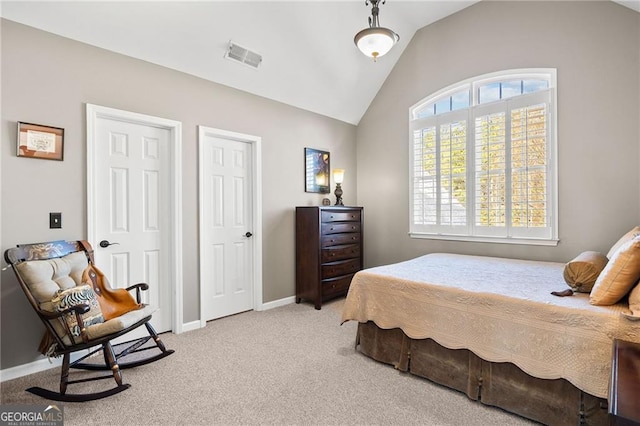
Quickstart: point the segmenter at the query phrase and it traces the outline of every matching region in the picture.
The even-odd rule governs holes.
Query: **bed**
[[[569,297],[553,296],[551,292],[568,289],[562,274],[566,264],[490,257],[435,253],[404,262],[362,270],[354,276],[344,307],[342,321],[359,321],[356,343],[360,351],[369,357],[466,393],[471,398],[546,424],[608,424],[606,402],[610,372],[613,339],[640,342],[640,322],[629,318],[629,304],[624,300],[610,306],[595,306],[589,303],[589,293],[577,293]]]

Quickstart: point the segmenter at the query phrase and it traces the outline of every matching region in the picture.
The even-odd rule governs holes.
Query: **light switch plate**
[[[50,229],[61,228],[62,228],[61,217],[61,213],[59,212],[54,213],[52,212],[49,219],[50,221],[49,225]]]

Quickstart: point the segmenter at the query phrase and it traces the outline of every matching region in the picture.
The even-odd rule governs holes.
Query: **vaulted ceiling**
[[[368,25],[367,20],[371,13],[371,5],[365,6],[365,0],[314,1],[294,0],[281,2],[271,1],[153,1],[131,2],[103,1],[2,1],[0,13],[4,18],[99,47],[187,73],[192,75],[350,123],[357,124],[405,48],[418,29],[474,4],[477,0],[410,1],[390,0],[380,6],[380,25],[391,29],[400,35],[400,40],[391,52],[374,62],[360,53],[353,43],[353,36]],[[263,61],[257,70],[223,58],[230,40],[262,55]],[[624,1],[639,11],[640,0]]]

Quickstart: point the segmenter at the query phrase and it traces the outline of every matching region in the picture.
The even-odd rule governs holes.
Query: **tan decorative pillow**
[[[103,316],[96,296],[90,285],[83,285],[64,290],[60,290],[52,300],[52,304],[56,312],[61,312],[73,306],[80,304],[87,304],[91,310],[81,315],[82,319],[85,326],[104,322]],[[70,313],[63,316],[60,320],[66,322],[71,332],[71,341],[80,342],[80,339],[74,338],[80,336],[81,331],[77,321],[75,313]]]
[[[611,259],[620,246],[632,239],[638,235],[640,235],[640,226],[637,226],[622,236],[610,249],[607,254],[607,259]]]
[[[640,279],[640,236],[637,236],[632,239],[622,244],[615,253],[599,276],[590,294],[590,303],[594,305],[611,305],[616,303],[625,296]]]
[[[629,308],[633,317],[640,319],[640,284],[637,284],[631,291],[629,294]]]
[[[598,252],[592,251],[585,251],[566,264],[563,273],[564,279],[573,291],[586,293],[590,293],[598,277],[607,264],[608,260],[606,256]]]

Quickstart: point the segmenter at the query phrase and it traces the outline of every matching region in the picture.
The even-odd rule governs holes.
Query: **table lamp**
[[[342,206],[343,204],[342,198],[343,192],[341,185],[343,181],[344,177],[344,169],[333,169],[333,177],[336,184],[336,188],[334,192],[336,197],[336,201],[335,206]]]

